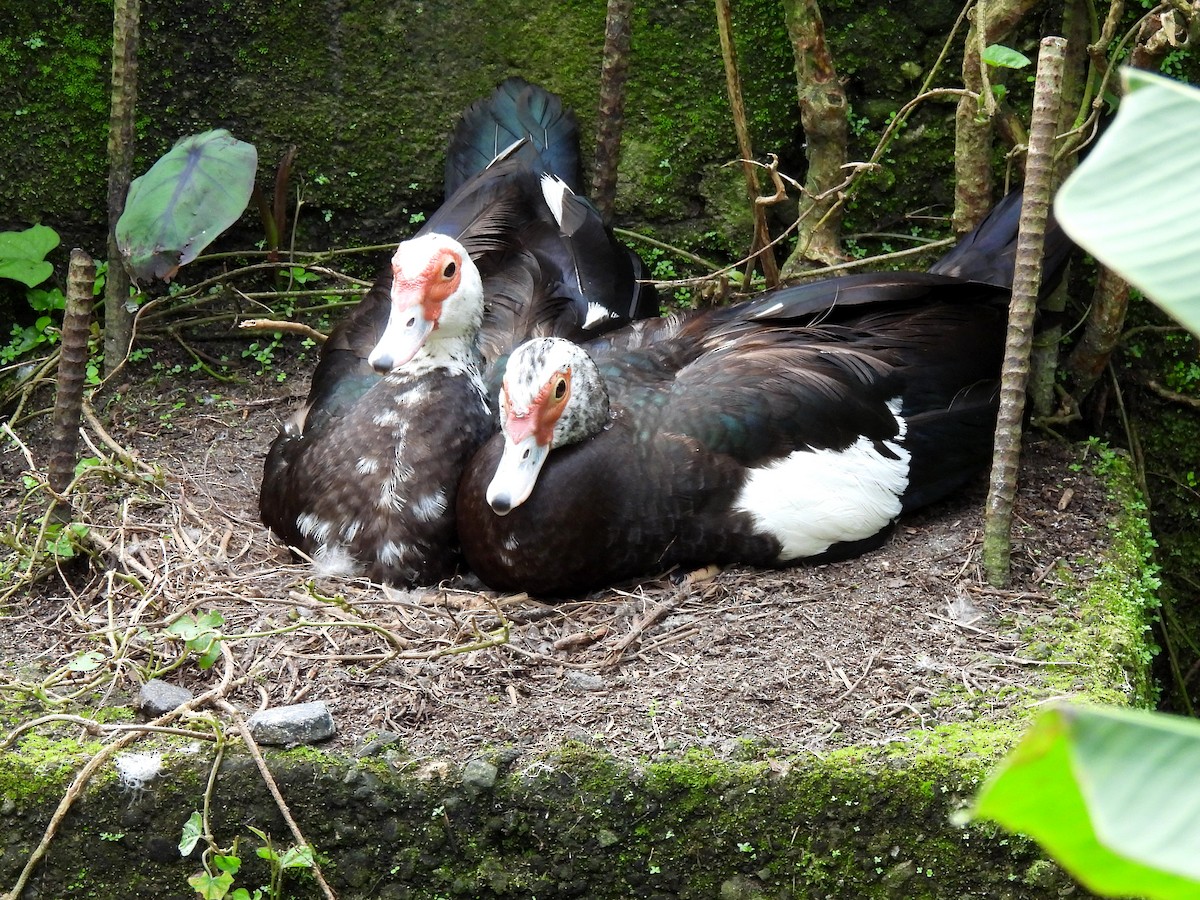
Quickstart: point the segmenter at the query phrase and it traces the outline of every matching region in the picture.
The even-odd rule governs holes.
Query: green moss
[[[1099,444],[1089,444],[1094,450],[1093,471],[1106,482],[1119,513],[1109,524],[1111,542],[1106,553],[1094,564],[1082,590],[1067,584],[1068,599],[1051,622],[1038,622],[1038,638],[1049,643],[1047,681],[1050,689],[1096,702],[1147,707],[1157,703],[1158,689],[1151,679],[1151,663],[1158,650],[1151,629],[1158,616],[1160,580],[1154,559],[1156,544],[1149,530],[1146,507],[1135,486],[1128,458]],[[1090,561],[1078,561],[1085,569]]]
[[[76,768],[100,749],[100,744],[94,741],[84,742],[70,738],[53,738],[40,733],[28,733],[20,738],[15,749],[3,754],[4,764],[0,766],[0,796],[7,801],[23,802],[33,800],[44,802],[46,798],[61,792],[72,779]]]
[[[12,5],[5,11],[6,27],[0,38],[0,81],[9,86],[0,102],[0,118],[9,121],[0,149],[8,173],[22,173],[23,177],[0,178],[0,217],[19,222],[42,222],[61,230],[88,218],[103,221],[106,191],[106,143],[109,97],[108,73],[111,53],[112,5],[102,0],[90,0],[62,8]]]

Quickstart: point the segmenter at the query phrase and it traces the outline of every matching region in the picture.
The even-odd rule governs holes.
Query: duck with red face
[[[470,567],[492,588],[561,597],[681,567],[739,563],[766,567],[850,557],[881,545],[900,515],[946,496],[987,467],[991,453],[1020,197],[1011,197],[928,273],[865,273],[783,288],[733,306],[637,324],[582,345],[552,338],[529,341],[507,360],[502,389],[501,428],[469,463],[458,494],[458,533]],[[1052,284],[1071,245],[1052,222],[1048,234],[1048,281]]]
[[[448,150],[447,199],[414,238],[402,242],[371,290],[324,343],[306,404],[287,421],[267,454],[260,497],[262,520],[287,544],[328,572],[358,575],[402,585],[432,584],[454,573],[460,559],[453,517],[459,476],[474,451],[496,427],[494,391],[484,386],[490,374],[498,384],[501,360],[524,339],[544,334],[582,340],[658,310],[653,292],[636,281],[634,258],[571,186],[579,184],[577,126],[556,96],[513,78],[465,113]]]

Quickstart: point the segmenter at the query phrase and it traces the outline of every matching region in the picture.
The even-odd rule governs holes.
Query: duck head
[[[602,430],[609,418],[609,398],[603,379],[595,363],[581,347],[562,338],[543,338],[527,342],[514,351],[507,362],[500,400],[500,422],[504,445],[502,455],[486,492],[486,499],[495,513],[505,515],[528,499],[536,484],[540,471],[552,449],[583,441]]]
[[[376,371],[385,374],[409,362],[430,342],[449,344],[466,341],[473,344],[480,327],[483,313],[483,291],[480,273],[463,246],[456,240],[446,235],[430,233],[401,242],[392,259],[392,278],[389,315],[384,331],[367,360]]]

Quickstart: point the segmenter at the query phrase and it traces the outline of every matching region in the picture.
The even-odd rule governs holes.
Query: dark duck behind
[[[629,322],[632,317],[657,313],[657,298],[635,280],[636,257],[616,240],[591,206],[572,191],[579,182],[577,125],[556,96],[517,78],[466,110],[447,151],[446,200],[415,237],[400,244],[387,270],[324,343],[305,405],[287,421],[267,454],[260,496],[261,518],[283,542],[312,558],[320,570],[405,585],[430,584],[454,574],[459,556],[454,520],[456,484],[467,460],[497,425],[484,380],[488,368],[526,338],[547,334],[580,339]]]
[[[581,347],[553,339],[533,341],[516,351],[508,361],[502,396],[502,430],[476,455],[463,478],[458,503],[460,537],[469,564],[490,587],[553,595],[573,594],[680,566],[739,563],[772,566],[849,557],[881,545],[900,514],[944,497],[988,464],[995,418],[1011,268],[1020,199],[1008,197],[977,230],[927,273],[867,273],[781,289],[734,306],[672,320],[646,321]],[[1066,255],[1067,241],[1054,230],[1051,269]]]

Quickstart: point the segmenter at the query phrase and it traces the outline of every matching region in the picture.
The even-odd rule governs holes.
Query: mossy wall
[[[142,7],[136,173],[143,171],[180,136],[222,126],[260,149],[260,181],[269,187],[276,162],[291,143],[299,147],[293,184],[304,200],[300,246],[393,241],[412,230],[412,216],[439,203],[443,145],[459,111],[509,74],[520,74],[560,93],[581,117],[586,148],[594,127],[606,2],[591,0],[532,5],[505,0],[371,4],[332,0],[169,1]],[[76,244],[102,256],[107,168],[106,145],[112,4],[103,0],[33,5],[3,0],[4,35],[0,37],[0,79],[13,89],[0,93],[0,157],[0,229],[42,222],[62,232],[66,248]],[[621,223],[647,227],[706,251],[735,254],[748,243],[741,172],[721,165],[737,157],[712,6],[696,4],[636,4],[618,216]],[[830,41],[851,95],[856,158],[866,158],[888,115],[912,95],[939,51],[958,10],[953,3],[932,3],[911,11],[842,1],[826,3]],[[793,64],[780,3],[758,0],[736,4],[735,21],[744,87],[756,153],[778,152],[787,172],[802,179],[804,163]],[[899,211],[949,200],[951,105],[931,106],[910,126],[891,158],[895,165],[858,201],[864,230]],[[237,247],[255,239],[256,221],[250,212],[230,241]],[[957,82],[953,53],[940,84]]]
[[[880,758],[808,760],[796,768],[785,762],[726,763],[701,754],[632,767],[581,746],[568,746],[558,753],[503,771],[492,783],[465,778],[459,767],[412,763],[397,771],[380,761],[317,760],[311,752],[271,754],[272,767],[294,817],[317,848],[323,873],[343,900],[406,900],[530,898],[753,900],[760,898],[1022,898],[1051,897],[1071,889],[1069,878],[1041,858],[1035,846],[985,825],[959,829],[947,814],[970,798],[982,773],[981,761],[957,760],[894,769]],[[208,772],[195,753],[167,752],[161,777],[142,791],[123,787],[110,773],[65,820],[36,879],[37,895],[66,900],[119,896],[169,898],[190,896],[186,878],[200,869],[199,853],[183,859],[177,849],[185,821],[201,803]],[[227,849],[237,837],[243,868],[234,884],[252,888],[268,878],[247,825],[262,829],[280,850],[293,842],[252,761],[234,755],[223,766],[212,801],[213,834]],[[15,798],[6,787],[0,817],[6,837],[0,849],[0,883],[11,886],[50,814],[57,792]],[[311,879],[291,878],[288,897],[321,897]],[[32,783],[47,783],[43,775],[13,771]]]

